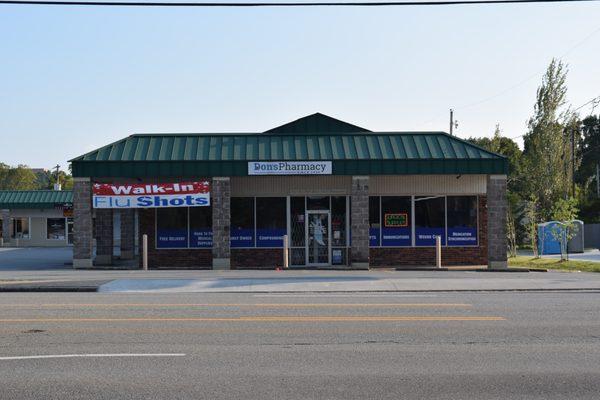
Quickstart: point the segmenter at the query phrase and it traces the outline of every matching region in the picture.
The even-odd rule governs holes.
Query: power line
[[[562,3],[585,2],[596,2],[600,0],[463,0],[419,1],[386,1],[364,2],[338,2],[334,1],[326,2],[224,2],[136,2],[110,1],[57,1],[35,0],[30,1],[20,0],[0,0],[0,4],[13,5],[38,5],[61,6],[113,6],[136,7],[317,7],[326,6],[349,7],[405,6],[441,6],[464,5],[483,5],[504,4],[537,3]]]

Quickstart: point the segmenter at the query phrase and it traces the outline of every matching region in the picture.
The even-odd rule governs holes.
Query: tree
[[[590,197],[596,197],[595,177],[597,165],[600,163],[600,116],[594,116],[592,115],[585,118],[581,121],[581,131],[582,135],[581,142],[581,164],[577,174],[577,182],[580,183],[586,192],[589,186],[594,185],[589,191]]]
[[[32,190],[37,189],[37,178],[30,168],[25,165],[19,165],[15,168],[10,168],[4,173],[2,173],[2,181],[0,181],[0,190]]]
[[[492,138],[482,137],[484,138],[469,138],[468,141],[487,150],[507,157],[509,166],[508,183],[508,190],[514,192],[518,192],[520,178],[522,171],[522,152],[516,142],[510,138],[502,136],[501,130],[499,125],[496,125],[495,131]]]
[[[566,259],[568,260],[567,244],[577,233],[577,225],[572,221],[577,218],[578,211],[576,199],[572,197],[565,199],[559,199],[553,206],[551,212],[552,219],[560,223],[560,227],[552,230],[552,234],[556,240],[560,243],[561,256],[561,260],[563,260],[566,253]]]
[[[522,215],[521,225],[526,228],[526,234],[530,242],[533,252],[535,258],[539,258],[537,227],[539,220],[539,202],[535,195],[532,195],[522,203],[522,209],[520,214]]]
[[[528,131],[524,136],[523,166],[526,172],[523,182],[525,192],[532,194],[538,199],[542,218],[547,220],[550,216],[553,204],[560,199],[568,196],[571,184],[571,156],[570,129],[576,129],[576,116],[565,107],[567,90],[566,83],[567,71],[566,67],[562,62],[553,59],[548,68],[537,91],[537,97],[534,109],[534,115],[528,120]]]

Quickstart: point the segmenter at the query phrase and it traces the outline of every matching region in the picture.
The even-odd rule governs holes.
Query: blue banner
[[[477,232],[477,228],[465,227],[448,227],[448,246],[476,246],[478,243]]]
[[[445,230],[446,229],[442,228],[417,227],[415,232],[416,238],[415,242],[416,246],[435,246],[435,236],[441,236],[442,245],[445,245],[446,241],[445,234]]]
[[[190,229],[190,247],[195,248],[211,248],[213,244],[213,233],[211,228],[204,228],[200,229]]]
[[[187,229],[157,229],[156,246],[158,248],[187,248],[188,244]]]
[[[256,245],[258,247],[283,247],[283,236],[287,233],[287,229],[257,229],[256,232],[257,236]]]
[[[230,230],[230,245],[232,248],[249,247],[254,247],[254,229],[234,228]]]
[[[370,247],[376,247],[380,246],[380,228],[369,228],[369,235],[370,239],[369,244]]]
[[[403,247],[412,245],[411,236],[411,229],[408,227],[382,227],[382,246],[389,247]]]

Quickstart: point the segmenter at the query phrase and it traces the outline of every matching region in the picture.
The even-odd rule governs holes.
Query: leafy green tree
[[[551,218],[560,223],[561,228],[553,229],[552,234],[556,240],[560,242],[561,256],[561,260],[565,259],[565,254],[568,261],[567,243],[577,234],[577,225],[573,222],[577,217],[578,212],[577,201],[575,198],[571,197],[570,198],[557,200],[553,206],[551,212]]]
[[[0,189],[5,190],[33,190],[37,189],[37,178],[34,172],[30,168],[25,165],[19,165],[15,168],[9,168],[4,175],[2,174],[3,178],[0,184]]]
[[[523,168],[523,163],[522,152],[517,143],[513,139],[501,135],[500,125],[496,125],[495,131],[492,138],[485,137],[481,138],[469,138],[468,141],[487,150],[507,157],[509,165],[508,184],[508,190],[514,192],[518,192],[520,187],[521,176]]]
[[[581,131],[582,135],[581,142],[581,164],[576,177],[579,184],[583,187],[586,197],[597,197],[596,186],[596,168],[600,161],[600,115],[596,116],[592,115],[585,118],[581,121]]]
[[[567,72],[566,66],[560,61],[552,60],[537,91],[537,97],[534,109],[534,114],[528,122],[528,131],[524,136],[523,166],[525,175],[523,181],[525,192],[532,194],[538,199],[542,218],[546,219],[550,218],[552,207],[558,200],[567,196],[570,190],[571,182],[571,158],[570,129],[576,129],[576,117],[566,106],[566,100],[567,88],[566,84]]]

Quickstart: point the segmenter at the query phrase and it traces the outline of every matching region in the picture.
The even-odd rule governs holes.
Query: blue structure
[[[544,223],[538,225],[538,251],[540,255],[546,255],[561,254],[561,247],[559,238],[565,238],[566,233],[563,225],[556,221],[552,221]]]

